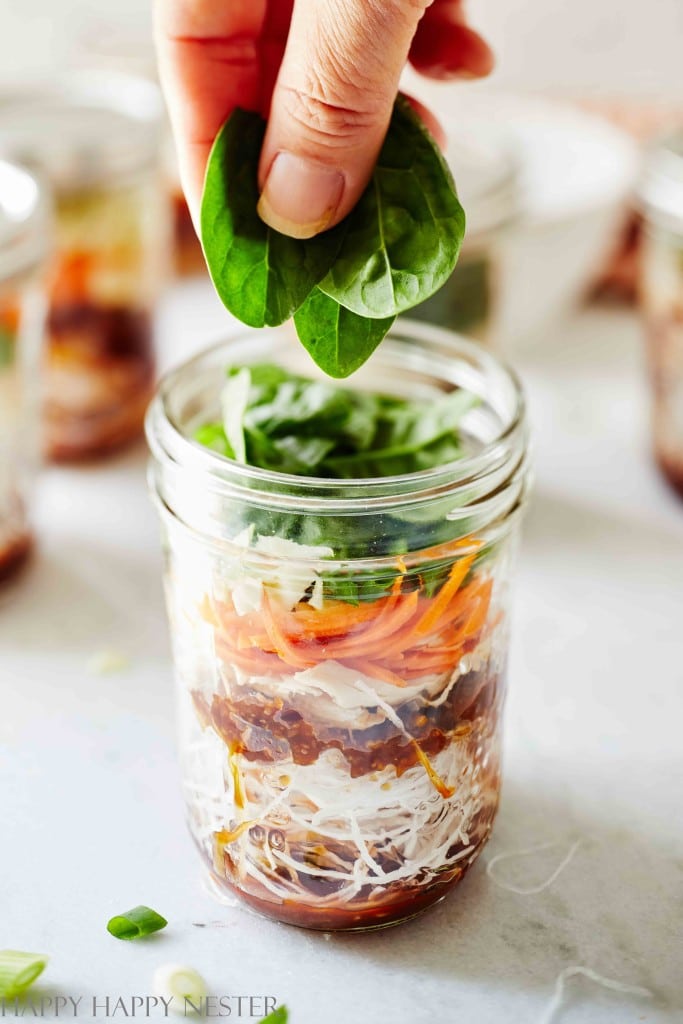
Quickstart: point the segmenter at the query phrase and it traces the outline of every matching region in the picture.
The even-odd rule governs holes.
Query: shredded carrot
[[[434,599],[432,605],[417,625],[416,630],[416,635],[425,635],[431,631],[465,578],[473,561],[475,556],[471,555],[454,563],[447,580]]]
[[[86,251],[74,251],[66,253],[62,253],[58,260],[53,272],[50,291],[53,298],[57,303],[76,302],[86,300],[89,296],[90,280],[97,263],[94,253]]]
[[[355,627],[374,620],[379,610],[377,606],[381,602],[364,603],[356,606],[342,602],[326,602],[322,610],[313,609],[309,604],[299,604],[292,612],[286,613],[292,630],[300,628],[303,634],[317,637],[328,636],[345,635]],[[388,598],[382,598],[380,607],[384,606]]]
[[[11,335],[15,335],[18,333],[21,316],[21,309],[18,303],[11,296],[0,304],[0,327],[6,331]]]
[[[283,661],[302,669],[313,667],[316,663],[315,659],[307,658],[301,654],[295,643],[285,634],[268,594],[264,591],[262,608],[264,625],[268,634],[272,641],[278,654]]]
[[[432,784],[444,799],[448,799],[454,795],[455,791],[455,787],[447,786],[443,780],[434,769],[425,753],[419,745],[417,741],[412,740],[412,744],[421,763],[425,769]]]
[[[438,636],[446,630],[451,629],[455,626],[459,628],[466,627],[468,618],[471,614],[472,608],[476,606],[478,597],[482,594],[486,584],[479,581],[474,581],[460,589],[453,595],[448,605],[442,612],[439,618],[432,625],[429,635]],[[490,587],[486,597],[487,603],[490,591]]]
[[[388,614],[388,608],[381,612],[375,623],[356,636],[337,641],[326,645],[326,657],[342,658],[346,655],[356,656],[368,656],[377,651],[382,651],[404,624],[413,618],[417,604],[417,591],[405,596],[405,599]]]
[[[234,647],[223,637],[216,637],[216,652],[221,658],[254,675],[280,675],[294,669],[285,662],[276,654],[263,651],[258,648],[253,648],[248,651],[240,651]]]
[[[308,669],[325,660],[333,660],[396,686],[405,686],[409,680],[430,674],[442,674],[454,668],[464,653],[477,643],[489,615],[492,587],[492,579],[476,579],[462,587],[476,555],[470,555],[455,561],[447,579],[434,598],[427,598],[416,590],[403,594],[404,573],[396,575],[389,595],[357,606],[338,601],[326,602],[321,610],[302,602],[290,610],[281,609],[265,590],[260,610],[238,615],[231,601],[203,600],[199,609],[202,618],[215,628],[217,655],[247,672],[271,675]]]
[[[199,607],[199,614],[205,621],[213,626],[219,626],[220,622],[213,605],[208,595],[204,595]]]
[[[224,860],[226,847],[236,840],[253,825],[256,823],[256,819],[242,821],[234,830],[221,830],[213,833],[213,861],[214,869],[221,875],[225,873],[225,865]]]

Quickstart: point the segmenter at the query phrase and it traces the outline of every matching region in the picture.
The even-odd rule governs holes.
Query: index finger
[[[176,143],[181,179],[195,222],[200,199],[209,152],[220,127],[235,107],[257,110],[261,107],[260,42],[266,21],[267,0],[228,0],[227,4],[212,0],[156,0],[154,12],[155,37],[161,82],[165,94]]]

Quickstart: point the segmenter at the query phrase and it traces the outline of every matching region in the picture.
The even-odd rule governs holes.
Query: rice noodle
[[[590,968],[579,965],[569,965],[557,977],[553,996],[538,1024],[553,1024],[557,1019],[557,1013],[561,1008],[564,998],[565,982],[575,976],[583,976],[606,989],[628,995],[644,998],[652,998],[654,994],[651,990],[640,986],[630,985],[602,976]]]
[[[250,877],[279,899],[301,892],[302,880],[339,883],[330,897],[317,895],[315,903],[350,901],[365,886],[384,886],[396,882],[434,877],[473,855],[487,832],[496,804],[497,753],[478,764],[473,754],[488,727],[482,720],[467,738],[450,742],[433,760],[434,769],[456,792],[446,801],[434,788],[422,765],[415,765],[399,777],[392,765],[371,775],[352,779],[342,753],[328,750],[312,765],[298,765],[292,761],[266,764],[232,754],[240,775],[244,801],[241,820],[260,825],[266,834],[277,831],[288,839],[281,850],[261,841],[248,828],[225,848],[240,877]],[[213,732],[196,728],[193,742],[185,747],[185,794],[192,811],[191,827],[208,858],[213,856],[214,835],[235,820],[234,783],[223,744]],[[323,865],[306,853],[317,846],[324,850]],[[289,869],[290,875],[282,878],[281,868]]]
[[[497,877],[494,871],[496,864],[509,859],[527,857],[545,850],[553,849],[562,844],[561,841],[552,841],[539,844],[520,850],[500,853],[493,857],[486,865],[486,873],[498,887],[515,894],[524,895],[534,895],[542,892],[549,888],[571,861],[582,841],[578,839],[570,845],[568,851],[548,878],[543,882],[537,885],[528,887],[520,887],[504,881]]]

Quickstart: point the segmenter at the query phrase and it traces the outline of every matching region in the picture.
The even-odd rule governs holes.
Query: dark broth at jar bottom
[[[305,702],[262,697],[251,686],[235,687],[231,696],[214,698],[210,707],[200,692],[192,694],[200,727],[211,728],[225,744],[228,759],[250,762],[250,772],[281,770],[284,785],[288,785],[288,765],[315,766],[327,750],[339,752],[338,765],[346,764],[351,779],[365,779],[373,786],[379,773],[394,769],[397,782],[385,782],[388,807],[392,788],[408,771],[424,772],[423,761],[457,748],[466,765],[465,774],[479,776],[477,808],[458,821],[461,834],[456,829],[438,867],[383,884],[382,878],[401,869],[406,861],[395,843],[371,849],[375,868],[352,896],[348,894],[350,875],[358,856],[357,840],[333,841],[311,829],[278,828],[276,822],[256,824],[241,833],[235,821],[228,830],[214,834],[213,856],[208,856],[205,844],[196,836],[215,886],[236,892],[258,911],[297,926],[334,930],[381,927],[410,918],[442,898],[462,877],[477,857],[489,834],[498,805],[499,771],[496,731],[503,693],[502,679],[486,670],[463,674],[445,701],[436,707],[413,699],[398,711],[405,733],[388,721],[360,730],[339,729],[304,708]],[[241,858],[260,860],[262,873],[270,854],[273,859],[270,881],[277,887],[281,881],[294,888],[288,897],[284,886],[279,897],[256,879],[242,876]],[[434,778],[434,819],[446,802],[458,801],[458,781],[453,788]],[[288,869],[277,863],[278,853],[288,853]],[[348,878],[320,876],[325,867]],[[461,785],[471,787],[471,780],[463,778]]]
[[[0,522],[0,583],[4,582],[21,570],[28,559],[33,547],[33,539],[31,533],[26,529],[9,537]]]

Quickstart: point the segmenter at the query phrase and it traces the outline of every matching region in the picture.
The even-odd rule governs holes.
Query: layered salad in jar
[[[21,309],[17,296],[11,291],[0,288],[0,582],[10,577],[25,559],[31,549],[31,534],[26,521],[25,509],[20,487],[21,468],[18,464],[20,460],[19,439],[23,415],[21,368],[18,356]]]
[[[22,168],[0,159],[0,582],[5,581],[21,567],[32,546],[32,535],[27,508],[30,498],[30,487],[37,460],[38,438],[37,434],[39,379],[38,371],[44,314],[43,267],[49,240],[49,203],[42,184]]]
[[[44,421],[47,454],[58,460],[90,457],[117,447],[141,432],[145,409],[153,390],[154,366],[152,314],[164,267],[168,209],[161,171],[161,136],[163,108],[158,89],[150,82],[124,74],[91,71],[65,75],[49,85],[38,83],[0,94],[0,151],[39,169],[49,183],[55,199],[54,253],[49,284],[48,340],[44,371]]]
[[[683,495],[683,129],[654,145],[648,155],[639,192],[639,201],[645,225],[642,249],[642,261],[640,281],[641,301],[645,319],[647,352],[652,390],[651,400],[654,455],[664,475],[677,492]]]
[[[167,557],[167,595],[181,703],[181,757],[189,824],[215,892],[238,895],[259,911],[291,924],[321,929],[369,929],[405,920],[441,898],[466,873],[487,840],[496,811],[500,784],[500,719],[505,687],[510,520],[521,501],[522,470],[504,512],[477,516],[466,504],[478,491],[473,481],[463,507],[453,515],[453,498],[436,496],[425,507],[376,513],[370,491],[365,515],[334,504],[349,480],[400,480],[406,487],[411,476],[467,458],[475,449],[479,399],[463,388],[425,398],[405,398],[304,378],[272,363],[228,368],[219,419],[206,417],[193,401],[191,439],[205,455],[286,476],[286,481],[312,477],[328,488],[329,502],[313,512],[295,498],[278,513],[254,496],[253,502],[226,501],[208,512],[220,518],[221,542],[206,544],[185,524],[192,516],[163,509]],[[509,468],[498,479],[498,494],[507,493]],[[181,500],[193,501],[185,488]]]
[[[644,273],[643,298],[646,319],[648,359],[652,386],[652,416],[655,457],[664,474],[674,488],[683,496],[683,235],[678,239],[646,239],[645,246],[646,269]]]
[[[45,410],[48,448],[53,458],[68,459],[114,448],[138,433],[153,389],[155,370],[152,309],[157,273],[155,248],[150,249],[146,189],[135,185],[116,189],[87,189],[62,193],[57,205],[57,249],[51,281],[45,395]]]

